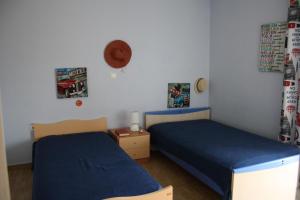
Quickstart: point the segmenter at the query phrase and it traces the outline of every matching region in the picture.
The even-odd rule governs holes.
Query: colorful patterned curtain
[[[282,101],[281,120],[281,129],[279,137],[279,140],[285,143],[295,144],[300,147],[300,141],[299,137],[300,129],[300,106],[299,104],[300,100],[299,96],[300,92],[300,73],[299,69],[300,65],[300,7],[299,0],[289,0],[288,27],[285,45],[286,48],[285,59],[284,73]]]

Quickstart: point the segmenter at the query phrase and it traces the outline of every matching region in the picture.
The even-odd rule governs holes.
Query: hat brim
[[[107,45],[104,51],[104,57],[107,64],[114,68],[122,68],[126,66],[130,61],[132,54],[132,52],[130,46],[125,42],[121,40],[114,40]],[[121,59],[115,57],[113,52],[117,50],[122,52]]]

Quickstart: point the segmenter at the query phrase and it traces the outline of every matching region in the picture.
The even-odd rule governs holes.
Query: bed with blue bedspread
[[[233,196],[233,178],[235,174],[242,174],[251,176],[250,173],[286,166],[290,163],[298,163],[299,159],[299,149],[290,145],[283,144],[276,141],[272,140],[207,119],[203,115],[194,117],[186,117],[191,115],[183,110],[184,113],[171,113],[175,111],[154,112],[146,113],[146,123],[150,123],[148,130],[151,134],[151,145],[160,150],[166,155],[203,181],[221,195],[225,199],[247,199],[240,196],[246,196],[245,194],[239,195],[240,191],[237,191]],[[286,176],[294,176],[286,184],[297,182],[297,168],[293,175],[286,173]],[[251,191],[251,180],[245,181],[243,190],[247,190],[246,184],[249,184],[249,191]],[[267,179],[262,176],[257,178],[257,185]],[[252,195],[248,195],[250,199],[264,199],[262,198],[255,198],[255,191],[252,190]],[[194,120],[178,121],[178,115],[183,115],[183,119],[192,119]],[[276,182],[268,186],[276,190]],[[294,199],[295,197],[286,196],[282,199]],[[201,114],[202,110],[192,110],[191,113],[200,112]],[[289,191],[295,194],[296,186]],[[240,182],[237,187],[242,187]],[[274,178],[278,175],[274,173]],[[235,180],[239,180],[238,175]],[[277,191],[272,191],[275,195]],[[167,122],[166,118],[171,119]],[[196,118],[205,118],[199,120]],[[266,189],[262,191],[268,192]]]
[[[94,120],[70,120],[57,123],[47,124],[33,124],[36,142],[34,143],[33,154],[33,200],[98,200],[110,198],[121,199],[125,197],[131,197],[135,199],[146,197],[152,200],[158,199],[168,200],[172,200],[172,186],[162,189],[159,183],[153,178],[139,165],[126,154],[107,133],[101,130],[106,130],[106,118],[101,118]],[[75,130],[76,134],[72,134]]]
[[[144,170],[131,159],[112,139],[108,134],[99,132],[101,133],[88,133],[60,136],[49,136],[41,139],[34,144],[33,187],[33,200],[98,200],[111,197],[124,196],[131,196],[140,195],[156,191],[160,189],[160,185]]]

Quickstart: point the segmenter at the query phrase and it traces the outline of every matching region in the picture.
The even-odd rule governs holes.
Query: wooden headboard
[[[32,124],[32,126],[34,134],[34,140],[38,140],[46,136],[53,135],[62,135],[75,133],[86,132],[93,132],[102,131],[106,132],[107,130],[107,119],[104,117],[101,118],[89,120],[67,120],[54,123],[50,123],[46,124],[36,123]]]
[[[151,126],[156,124],[168,122],[185,121],[189,120],[206,119],[210,119],[210,109],[207,107],[203,108],[199,108],[179,109],[175,109],[162,111],[148,112],[145,113],[145,128],[147,129]]]

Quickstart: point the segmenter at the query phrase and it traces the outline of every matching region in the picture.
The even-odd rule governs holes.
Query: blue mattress
[[[42,139],[35,143],[33,154],[34,159],[33,168],[33,200],[99,200],[105,198],[121,196],[128,196],[139,195],[155,191],[160,189],[160,185],[143,169],[134,161],[115,143],[111,137],[104,133],[84,133],[82,134],[77,134],[61,136],[49,136]]]
[[[186,162],[194,168],[198,170],[217,184],[222,191],[223,199],[230,199],[231,182],[232,172],[237,169],[262,163],[297,155],[299,155],[299,149],[293,146],[287,145],[253,134],[209,120],[195,120],[188,121],[165,123],[159,124],[152,126],[148,129],[151,134],[151,143],[160,149]]]

